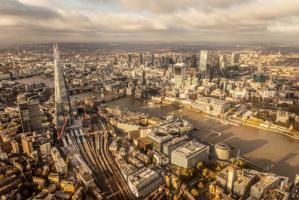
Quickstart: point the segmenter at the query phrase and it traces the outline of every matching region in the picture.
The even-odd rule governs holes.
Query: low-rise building
[[[138,171],[134,173],[128,177],[128,183],[129,187],[133,194],[137,197],[144,197],[156,189],[162,184],[163,180],[162,176],[157,172],[151,169],[147,168],[143,168]]]
[[[259,181],[251,187],[251,192],[250,190],[251,197],[255,198],[256,199],[261,199],[264,194],[271,189],[277,188],[279,185],[280,181],[280,177],[273,175],[268,174],[268,175],[261,177],[260,181]]]

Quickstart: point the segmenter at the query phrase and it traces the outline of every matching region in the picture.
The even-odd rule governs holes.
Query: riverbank
[[[156,117],[162,117],[171,114],[182,117],[192,123],[197,130],[192,131],[193,136],[212,144],[223,142],[228,144],[240,151],[240,156],[251,162],[256,164],[260,169],[265,169],[269,166],[273,165],[273,167],[270,171],[280,175],[290,177],[292,180],[299,171],[299,142],[285,136],[253,127],[247,126],[240,126],[226,123],[214,117],[209,116],[180,107],[171,105],[165,106],[151,105],[135,99],[126,97],[121,99],[107,103],[108,105],[121,106],[133,111],[143,112]],[[223,133],[219,136],[212,133],[212,130]]]
[[[239,126],[246,125],[244,126],[249,126],[264,130],[274,133],[282,135],[290,138],[299,141],[299,134],[297,133],[296,132],[293,136],[291,131],[283,127],[280,127],[276,125],[272,124],[267,127],[263,126],[261,126],[261,124],[256,125],[252,123],[250,123],[250,120],[243,120],[240,118],[235,117],[229,118],[231,117],[226,117],[222,118],[207,114],[208,113],[203,112],[200,110],[194,109],[191,107],[182,105],[182,104],[177,103],[174,105],[177,105],[185,108],[191,111],[197,112],[220,121],[227,123],[233,124]],[[158,104],[167,105],[173,105],[173,103],[165,100],[163,100]]]

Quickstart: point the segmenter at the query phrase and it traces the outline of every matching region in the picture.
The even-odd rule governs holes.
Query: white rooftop
[[[182,156],[187,158],[196,153],[203,150],[204,149],[208,148],[208,146],[197,141],[197,140],[194,139],[184,144],[173,151],[173,152],[181,155]]]

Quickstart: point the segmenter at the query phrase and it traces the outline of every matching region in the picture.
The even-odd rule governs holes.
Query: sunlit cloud
[[[82,0],[0,0],[0,42],[44,42],[67,41],[77,42],[88,41],[168,41],[178,41],[199,42],[203,41],[228,42],[244,42],[248,43],[260,41],[275,42],[279,41],[284,42],[299,42],[298,37],[289,37],[298,33],[299,15],[299,0],[293,0],[204,0]]]

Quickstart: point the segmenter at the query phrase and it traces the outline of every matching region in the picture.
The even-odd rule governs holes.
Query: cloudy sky
[[[0,0],[0,43],[61,42],[125,41],[163,41],[170,42],[175,41],[198,42],[232,42],[236,43],[265,42],[278,42],[299,43],[299,0]]]

